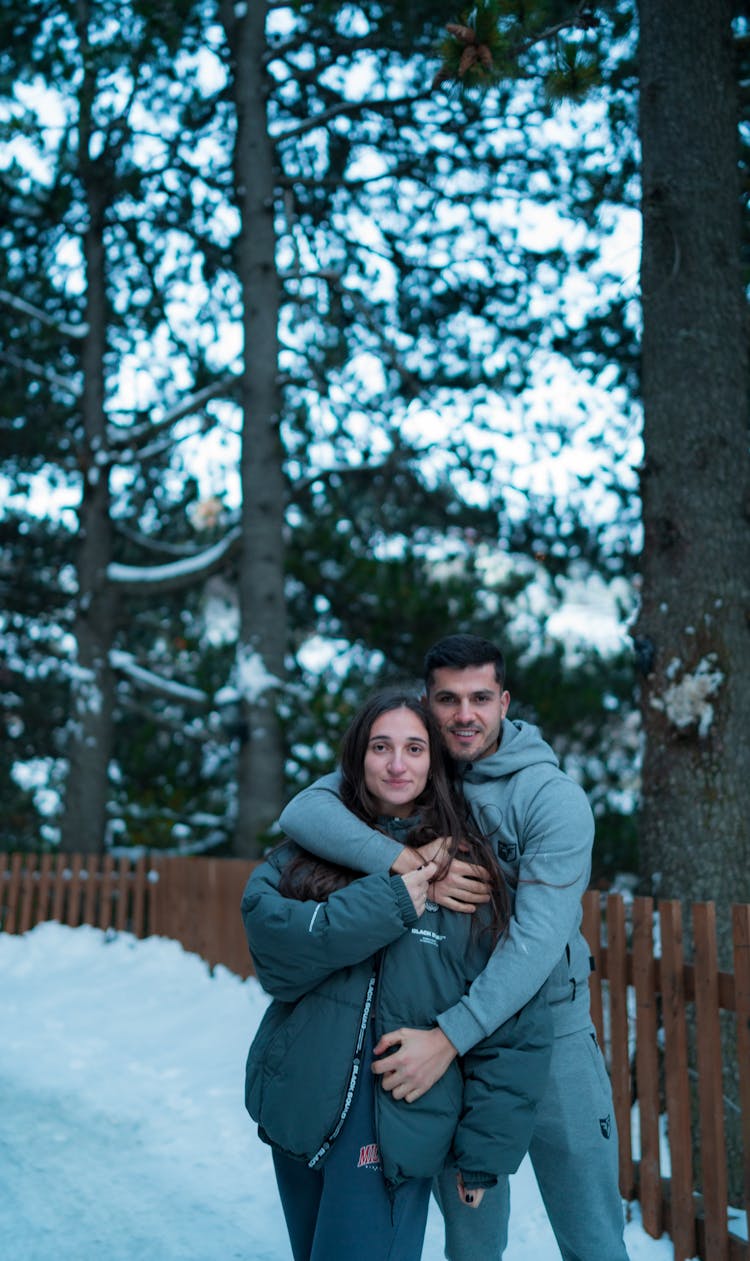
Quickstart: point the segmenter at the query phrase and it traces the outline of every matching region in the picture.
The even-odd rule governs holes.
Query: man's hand
[[[429,862],[436,861],[438,871],[447,853],[451,838],[439,837],[416,848],[404,846],[396,859],[389,869],[391,874],[403,875],[424,865]]]
[[[409,872],[416,870],[423,866],[428,859],[422,855],[419,850],[404,846],[398,856],[389,869],[390,874],[404,875]]]
[[[457,1054],[457,1050],[438,1026],[430,1030],[419,1030],[403,1028],[384,1034],[374,1048],[374,1055],[381,1056],[394,1046],[399,1049],[372,1064],[372,1072],[381,1076],[383,1088],[392,1092],[394,1099],[403,1099],[408,1103],[414,1102],[426,1093],[445,1072]]]
[[[444,877],[432,883],[429,896],[436,902],[448,909],[456,911],[473,912],[478,906],[491,900],[488,890],[488,874],[485,868],[454,857]]]

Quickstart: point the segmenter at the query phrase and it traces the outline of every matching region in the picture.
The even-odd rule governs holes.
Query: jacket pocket
[[[553,1006],[573,1002],[584,994],[587,988],[591,969],[591,958],[587,943],[579,933],[566,947],[560,960],[553,970],[543,988],[548,1003]]]
[[[263,1101],[269,1084],[273,1085],[283,1074],[290,1048],[301,1039],[313,1013],[310,1005],[304,1001],[295,1005],[274,1002],[267,1010],[250,1047],[246,1063],[245,1088],[246,1107],[253,1120],[262,1123]]]

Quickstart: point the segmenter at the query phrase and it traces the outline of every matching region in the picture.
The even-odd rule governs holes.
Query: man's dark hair
[[[454,634],[441,639],[427,651],[424,661],[424,680],[427,691],[431,687],[435,670],[445,668],[462,670],[472,666],[493,664],[496,680],[502,689],[505,683],[505,661],[501,650],[492,642],[470,634]]]

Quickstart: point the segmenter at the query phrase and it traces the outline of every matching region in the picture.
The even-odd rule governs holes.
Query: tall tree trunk
[[[86,319],[89,332],[83,344],[81,364],[84,442],[80,457],[83,484],[79,520],[77,572],[78,590],[75,624],[77,658],[72,680],[72,716],[69,726],[69,768],[61,841],[64,851],[99,852],[104,849],[109,791],[108,774],[113,738],[114,677],[109,660],[116,620],[117,596],[107,581],[107,567],[113,555],[104,399],[105,330],[107,325],[105,227],[108,182],[105,168],[91,162],[88,155],[91,127],[89,108],[91,97],[83,87],[79,130],[80,172],[87,204],[88,221],[83,241],[86,281]],[[82,49],[86,49],[84,27],[81,37]]]
[[[728,964],[728,904],[750,899],[750,494],[747,327],[740,263],[740,210],[736,108],[729,0],[689,0],[678,6],[655,0],[641,0],[641,134],[643,173],[643,245],[642,249],[644,457],[642,484],[644,531],[642,607],[638,629],[646,668],[642,696],[646,743],[643,778],[642,841],[643,871],[658,894],[690,900],[716,899],[721,913],[721,959]]]
[[[234,5],[222,6],[233,57],[233,87],[236,110],[235,184],[241,224],[236,257],[243,296],[244,364],[241,393],[244,420],[241,464],[243,537],[239,578],[240,628],[238,655],[238,679],[246,714],[248,736],[240,751],[235,854],[250,857],[259,853],[260,841],[281,810],[284,778],[284,745],[277,705],[287,641],[283,541],[286,490],[280,429],[280,394],[278,384],[278,327],[281,291],[276,262],[274,152],[267,125],[267,82],[264,68],[266,4],[255,3],[240,17],[234,17]]]
[[[642,248],[644,459],[642,482],[644,533],[642,605],[636,641],[644,668],[642,701],[645,736],[641,845],[643,876],[661,897],[716,901],[721,965],[731,967],[730,904],[750,900],[750,464],[748,453],[748,370],[746,309],[740,267],[740,201],[737,174],[738,126],[729,0],[687,0],[679,5],[641,0],[641,132],[643,175],[643,244]],[[731,1106],[725,1116],[730,1167],[730,1196],[742,1193],[741,1141]],[[738,1094],[736,1044],[730,1024],[724,1028],[724,1094],[732,1101]]]

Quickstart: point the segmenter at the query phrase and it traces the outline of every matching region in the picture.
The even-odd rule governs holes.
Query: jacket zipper
[[[377,978],[377,963],[370,976],[360,1020],[349,1079],[341,1112],[335,1126],[316,1153],[307,1163],[307,1168],[314,1169],[327,1153],[340,1132],[350,1110],[362,1066],[362,1055],[365,1043],[368,1022],[372,1008]]]
[[[379,1079],[375,1089],[373,1114],[374,1118],[375,1140],[379,1152],[385,1188],[389,1203],[391,1223],[392,1227],[394,1223],[395,1195],[397,1184],[386,1178],[384,1157],[380,1137],[380,1128],[382,1097],[382,1085]],[[382,983],[382,968],[385,963],[385,952],[381,951],[379,957],[380,963],[377,979],[378,984]],[[381,1032],[377,1026],[373,1031],[377,1042]]]

